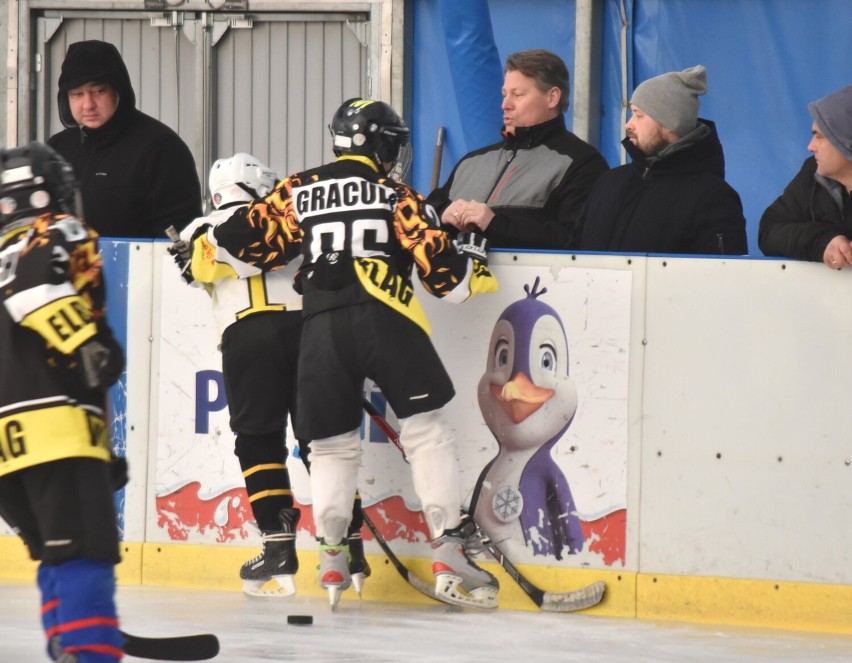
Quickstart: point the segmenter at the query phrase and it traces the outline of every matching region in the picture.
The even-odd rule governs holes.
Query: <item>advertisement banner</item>
[[[456,441],[466,508],[515,563],[565,564],[604,567],[624,564],[627,493],[627,408],[632,272],[621,270],[502,265],[494,268],[501,290],[457,305],[436,300],[418,286],[417,293],[432,323],[433,341],[454,382],[457,397],[446,407],[446,417]],[[184,285],[169,262],[162,262],[162,276],[156,469],[157,528],[163,539],[199,543],[244,543],[256,534],[249,525],[252,515],[233,445],[210,299],[204,290]],[[405,459],[367,416],[362,426],[363,454],[358,486],[364,505],[388,541],[413,545],[412,553],[427,555],[428,532]],[[289,465],[296,503],[304,510],[299,530],[313,535],[308,474],[296,456],[292,434],[288,429]],[[375,385],[368,381],[364,391],[396,429],[399,424]]]

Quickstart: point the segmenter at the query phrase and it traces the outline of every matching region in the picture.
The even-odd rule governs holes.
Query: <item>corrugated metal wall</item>
[[[289,20],[285,17],[268,17],[249,30],[230,30],[214,48],[216,101],[214,149],[216,158],[248,150],[277,169],[282,176],[307,165],[317,165],[332,158],[332,149],[327,124],[343,100],[366,93],[366,46],[362,46],[346,22],[339,20]]]
[[[56,93],[61,65],[69,44],[83,39],[100,39],[114,43],[123,54],[137,97],[137,107],[175,129],[192,149],[203,183],[213,160],[241,151],[255,154],[283,176],[304,167],[317,165],[333,157],[327,125],[336,108],[347,98],[367,94],[368,50],[364,38],[367,17],[363,14],[287,13],[252,14],[250,19],[237,20],[219,15],[174,12],[157,27],[146,14],[127,12],[64,12],[61,16],[48,13],[37,21],[37,44],[43,44],[42,65],[35,79],[35,131],[41,141],[62,128],[56,106]]]

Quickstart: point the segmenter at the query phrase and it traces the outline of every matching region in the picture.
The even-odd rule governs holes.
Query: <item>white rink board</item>
[[[698,260],[648,259],[647,345],[643,397],[642,481],[640,555],[643,572],[852,584],[852,434],[849,379],[852,371],[852,272],[827,270],[822,264],[771,260]]]
[[[459,392],[447,411],[456,436],[467,498],[482,468],[498,449],[477,405],[476,387],[488,357],[487,339],[496,318],[507,305],[523,296],[523,285],[538,275],[549,292],[541,297],[558,311],[568,335],[572,377],[578,390],[578,413],[552,454],[569,479],[580,513],[588,519],[623,509],[625,533],[621,561],[606,565],[594,554],[583,554],[555,563],[651,573],[852,584],[852,528],[848,527],[852,496],[852,412],[847,404],[847,376],[852,375],[852,272],[833,272],[818,264],[765,259],[719,259],[494,252],[491,261],[502,291],[455,306],[419,294],[432,322],[435,341]],[[157,499],[178,487],[197,484],[199,494],[215,507],[212,519],[225,521],[239,507],[232,492],[243,487],[224,408],[210,414],[210,434],[195,433],[195,372],[220,369],[213,322],[205,295],[182,284],[164,243],[131,243],[128,328],[127,452],[132,464],[125,511],[126,541],[173,542],[157,510]],[[366,444],[361,484],[366,506],[398,495],[409,509],[419,508],[405,464],[389,444]],[[183,541],[254,546],[258,541],[237,536],[227,539],[190,530]],[[290,462],[298,502],[309,504],[306,476],[300,462]],[[402,554],[427,554],[424,540],[399,541]],[[515,561],[554,564],[521,556]],[[304,531],[298,545],[312,545]]]

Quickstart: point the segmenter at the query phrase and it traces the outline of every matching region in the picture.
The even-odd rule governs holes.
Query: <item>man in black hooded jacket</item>
[[[185,143],[171,128],[137,109],[135,95],[127,69],[117,48],[112,43],[90,40],[70,44],[58,82],[58,106],[60,118],[66,129],[49,138],[49,144],[71,164],[80,182],[85,219],[101,236],[117,238],[162,238],[167,226],[183,227],[202,213],[202,194],[193,156]]]
[[[766,210],[760,220],[758,240],[760,248],[766,256],[781,256],[824,263],[830,269],[840,269],[852,266],[852,165],[852,84],[807,105],[812,118],[812,137],[807,147],[814,155],[805,160],[799,172],[787,186],[782,193]]]
[[[748,250],[744,216],[739,195],[725,180],[724,156],[714,123],[697,117],[699,104],[698,97],[706,92],[706,69],[700,65],[679,72],[671,72],[648,80],[637,87],[631,100],[632,117],[626,126],[627,138],[622,142],[633,162],[616,168],[602,175],[591,191],[581,219],[577,248],[581,250],[641,253],[704,254],[746,254]]]

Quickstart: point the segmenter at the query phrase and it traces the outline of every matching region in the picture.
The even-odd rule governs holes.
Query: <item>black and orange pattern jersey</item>
[[[458,252],[449,234],[443,230],[433,208],[412,187],[382,175],[368,158],[345,156],[332,163],[292,175],[281,181],[267,197],[240,209],[214,230],[216,242],[242,261],[266,270],[279,269],[301,254],[304,260],[295,281],[303,293],[304,315],[378,299],[429,331],[425,315],[414,294],[411,274],[414,267],[422,284],[431,295],[458,303],[478,293],[496,291],[497,282],[485,263]]]
[[[24,467],[62,458],[82,456],[109,459],[110,452],[104,418],[102,395],[86,389],[76,369],[76,350],[95,335],[99,325],[105,325],[105,295],[96,233],[73,216],[46,214],[7,226],[0,242],[0,395],[0,476]]]

